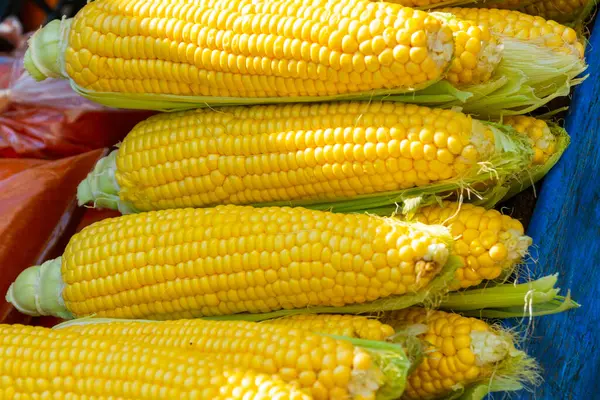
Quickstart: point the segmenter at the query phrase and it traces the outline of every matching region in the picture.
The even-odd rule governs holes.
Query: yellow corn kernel
[[[484,280],[496,279],[504,272],[509,271],[516,266],[525,255],[532,242],[531,238],[525,235],[523,227],[518,221],[508,216],[504,216],[495,210],[490,210],[470,204],[445,201],[440,205],[435,205],[423,207],[415,214],[414,219],[425,224],[441,224],[448,227],[456,241],[453,250],[454,254],[461,258],[464,265],[456,271],[456,282],[451,285],[452,290],[478,285]]]
[[[244,369],[225,364],[217,359],[207,359],[173,347],[161,348],[137,342],[116,341],[101,337],[80,335],[69,332],[38,327],[15,325],[0,325],[0,352],[2,359],[0,366],[0,398],[6,399],[19,398],[67,398],[72,396],[90,398],[119,398],[192,399],[271,398],[303,400],[311,397],[271,374],[263,375],[249,369]],[[261,392],[264,397],[254,397]]]
[[[216,360],[220,363],[271,375],[275,374],[286,382],[303,390],[308,394],[315,395],[312,391],[316,377],[330,377],[328,390],[355,399],[354,387],[360,387],[354,381],[368,375],[374,378],[374,392],[379,386],[375,379],[380,373],[376,367],[362,368],[364,363],[355,363],[353,359],[364,353],[364,357],[370,359],[370,355],[348,342],[304,331],[304,325],[291,327],[268,323],[261,324],[239,321],[210,321],[199,319],[148,323],[128,321],[92,324],[76,324],[65,327],[64,331],[81,334],[90,337],[147,344],[157,349],[183,349],[188,353]],[[323,363],[324,358],[334,359],[336,364],[331,368]],[[337,399],[332,393],[328,398]],[[344,356],[351,353],[354,358]],[[322,333],[321,329],[312,331]]]
[[[8,297],[19,309],[32,314],[41,313],[59,315],[70,312],[74,316],[96,315],[100,317],[161,319],[174,319],[248,312],[255,313],[312,306],[340,306],[371,301],[384,297],[415,292],[427,286],[447,261],[450,237],[444,227],[429,227],[361,214],[338,214],[299,208],[219,206],[214,208],[168,210],[130,215],[104,220],[91,225],[72,237],[62,257],[24,271],[9,291]],[[38,295],[39,282],[44,282],[44,293],[56,291],[56,297]],[[377,272],[390,270],[389,279],[380,282]],[[415,250],[404,258],[399,251],[407,246]],[[61,295],[64,302],[55,303]]]
[[[256,2],[221,0],[186,4],[173,0],[163,2],[129,1],[125,6],[121,0],[99,0],[85,6],[74,18],[69,33],[66,69],[70,77],[82,88],[106,92],[145,93],[226,97],[267,97],[322,96],[364,92],[376,89],[408,89],[434,82],[444,71],[452,56],[452,40],[448,30],[427,13],[385,3],[376,4],[365,0],[349,0],[341,7],[331,1],[317,0],[303,6],[292,0]],[[419,54],[415,62],[394,58],[392,54],[397,45],[403,45]],[[358,72],[357,79],[349,80],[350,72]],[[101,62],[107,68],[98,68]]]

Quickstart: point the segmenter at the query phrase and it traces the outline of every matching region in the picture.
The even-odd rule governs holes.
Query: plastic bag
[[[21,55],[14,58],[0,56],[0,144],[0,157],[18,157],[55,159],[83,153],[95,149],[112,146],[121,141],[134,126],[154,113],[147,111],[116,110],[100,106],[85,99],[75,93],[66,80],[50,79],[41,82],[37,82],[23,70]]]
[[[152,114],[145,112],[137,112],[83,111],[76,109],[59,109],[47,107],[37,107],[13,105],[0,114],[0,157],[22,157],[54,159],[83,153],[95,149],[112,146],[122,140],[137,123]]]
[[[80,181],[85,178],[99,158],[106,154],[106,148],[56,161],[5,159],[0,159],[0,323],[26,323],[30,319],[18,313],[10,304],[5,302],[4,295],[11,284],[22,270],[32,265],[37,265],[47,259],[55,257],[61,254],[84,210],[76,207],[76,188]]]

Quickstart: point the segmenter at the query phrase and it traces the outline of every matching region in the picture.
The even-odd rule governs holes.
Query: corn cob
[[[513,127],[529,139],[530,144],[534,150],[534,155],[531,166],[508,181],[509,189],[502,200],[506,200],[521,192],[540,180],[550,171],[558,161],[568,146],[570,141],[570,137],[566,131],[554,123],[525,116],[508,116],[503,118],[502,123]],[[488,207],[492,204],[484,204]]]
[[[448,261],[450,239],[446,227],[411,224],[360,214],[345,215],[297,208],[220,206],[215,208],[170,210],[132,215],[109,219],[93,224],[72,237],[62,257],[25,270],[10,288],[6,298],[20,310],[33,315],[50,314],[66,317],[93,315],[101,317],[171,319],[249,312],[253,313],[311,306],[339,306],[366,302],[394,295],[413,293],[426,288]]]
[[[440,311],[429,311],[423,308],[414,307],[407,309],[384,313],[379,320],[353,315],[307,315],[286,317],[262,322],[264,324],[287,325],[310,331],[338,335],[353,333],[354,337],[371,340],[394,340],[396,333],[403,335],[416,335],[425,346],[423,362],[408,376],[408,385],[402,399],[428,399],[445,398],[453,392],[480,383],[488,385],[496,379],[500,380],[533,382],[536,376],[535,362],[514,347],[512,337],[508,334],[493,328],[481,320],[463,317],[457,314]]]
[[[490,210],[474,205],[445,201],[440,205],[432,205],[421,208],[412,219],[427,224],[440,224],[448,227],[456,241],[453,248],[453,253],[461,258],[463,266],[456,271],[456,282],[449,287],[452,289],[465,288],[478,285],[484,280],[491,280],[500,277],[503,273],[510,272],[526,253],[532,242],[532,238],[525,236],[523,226],[519,221],[495,210]]]
[[[542,165],[546,163],[551,156],[555,153],[556,149],[557,139],[546,122],[543,120],[525,116],[508,116],[503,119],[503,123],[512,126],[520,133],[524,134],[529,138],[534,150],[534,154],[533,161],[534,165]]]
[[[0,325],[0,399],[88,398],[153,399],[257,399],[284,399],[309,400],[309,396],[278,378],[260,374],[248,369],[244,370],[201,358],[175,348],[157,349],[152,346],[131,342],[116,342],[37,327],[14,325]]]
[[[441,311],[430,311],[417,307],[388,313],[382,320],[398,330],[421,332],[417,335],[427,346],[425,359],[409,377],[406,391],[402,399],[433,399],[442,397],[461,387],[466,387],[480,381],[489,386],[489,379],[500,378],[503,373],[501,364],[506,360],[516,357],[521,359],[523,369],[516,377],[534,382],[537,375],[535,362],[527,358],[525,354],[515,349],[512,337],[508,333],[496,330],[483,321]]]
[[[392,369],[401,360],[395,359],[393,364],[378,356],[391,354],[362,348],[346,340],[338,340],[299,329],[240,321],[208,321],[199,319],[159,322],[116,321],[95,323],[93,319],[88,323],[84,321],[57,327],[62,331],[81,334],[90,337],[130,342],[138,342],[159,349],[184,349],[189,353],[223,364],[252,370],[269,375],[275,374],[286,382],[300,389],[315,399],[374,399],[377,392],[382,393],[391,389],[396,391],[396,397],[403,390],[406,377],[405,370],[396,369],[392,375],[384,376],[382,369]],[[392,357],[403,357],[401,352]]]
[[[63,28],[67,43],[65,51],[54,42],[60,35],[59,26],[48,27],[32,40],[32,49],[27,57],[27,68],[34,77],[42,80],[47,76],[70,77],[81,89],[99,92],[141,93],[202,96],[255,98],[340,95],[382,89],[409,89],[429,84],[440,78],[452,57],[453,47],[451,31],[426,13],[386,3],[373,3],[366,0],[351,0],[342,4],[331,0],[318,0],[305,4],[292,0],[268,0],[263,2],[218,0],[194,2],[172,0],[164,2],[100,0],[88,4]],[[57,67],[64,56],[64,71]],[[51,49],[42,48],[49,43],[55,44]]]
[[[310,105],[278,105],[228,108],[221,110],[204,109],[178,113],[156,115],[137,125],[126,138],[119,149],[100,162],[78,189],[79,204],[93,202],[100,207],[117,208],[125,212],[188,207],[202,207],[225,203],[242,204],[300,201],[329,203],[362,195],[385,195],[390,203],[396,202],[399,194],[413,187],[424,188],[439,182],[449,183],[467,179],[477,179],[482,163],[495,168],[494,162],[499,158],[510,157],[511,161],[502,163],[503,168],[510,168],[509,174],[520,171],[530,163],[528,149],[496,150],[495,135],[506,135],[504,143],[512,142],[508,135],[459,112],[386,102],[344,102]]]
[[[584,54],[584,45],[579,39],[575,30],[551,20],[547,20],[516,11],[509,10],[466,8],[441,8],[440,12],[450,13],[460,19],[471,21],[482,27],[486,27],[492,32],[502,37],[514,38],[524,40],[534,40],[554,52],[568,54],[583,58]]]

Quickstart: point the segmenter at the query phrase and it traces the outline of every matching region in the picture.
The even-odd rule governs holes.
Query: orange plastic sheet
[[[55,161],[50,161],[23,159],[0,159],[0,323],[28,323],[30,319],[16,311],[11,305],[5,302],[4,296],[10,285],[22,270],[30,266],[39,264],[47,259],[60,255],[77,224],[84,210],[76,208],[76,189],[79,182],[84,179],[99,158],[107,153],[107,149],[99,149],[89,152]],[[47,320],[43,324],[52,324]]]

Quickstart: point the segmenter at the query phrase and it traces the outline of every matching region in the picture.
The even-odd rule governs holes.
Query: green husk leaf
[[[384,99],[388,97],[403,94],[409,96],[413,93],[417,93],[424,88],[437,83],[433,81],[415,88],[401,89],[382,89],[359,93],[325,96],[266,97],[256,98],[246,98],[184,95],[152,94],[148,93],[140,94],[127,93],[97,92],[82,88],[71,80],[70,83],[73,90],[83,97],[102,105],[115,108],[166,111],[182,111],[194,109],[221,106],[273,104],[296,103],[308,103],[338,101]],[[468,95],[456,90],[454,94],[459,99]]]
[[[298,309],[280,310],[267,313],[259,313],[255,314],[243,313],[231,315],[208,317],[204,319],[213,320],[240,320],[257,322],[280,317],[302,314],[356,314],[403,309],[418,304],[434,301],[436,297],[444,295],[447,291],[448,284],[454,279],[455,271],[462,266],[462,261],[457,256],[450,256],[446,264],[436,278],[433,279],[427,287],[416,293],[399,296],[392,296],[376,300],[372,302],[361,304],[348,305],[340,307],[309,307],[302,309]]]
[[[565,297],[559,295],[560,289],[555,287],[557,280],[557,275],[549,275],[533,281],[520,284],[510,283],[494,285],[488,282],[486,287],[473,289],[450,293],[441,303],[440,308],[479,318],[496,318],[531,317],[558,313],[580,307],[577,303],[571,299],[570,294]]]
[[[573,309],[579,308],[581,306],[572,299],[569,292],[566,296],[555,295],[554,298],[548,301],[536,304],[532,304],[528,307],[524,306],[507,307],[498,309],[489,309],[465,311],[460,313],[464,315],[479,318],[489,318],[498,319],[536,317],[561,313]]]

